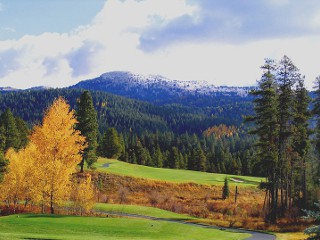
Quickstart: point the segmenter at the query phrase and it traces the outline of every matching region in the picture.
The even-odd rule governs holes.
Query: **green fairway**
[[[87,217],[64,216],[54,215],[36,215],[27,214],[23,215],[14,215],[0,218],[0,239],[63,239],[88,239],[92,240],[105,239],[184,239],[222,239],[220,240],[244,239],[250,236],[249,234],[233,233],[213,229],[209,229],[176,223],[149,220],[145,220],[125,218],[109,218]]]
[[[161,168],[156,168],[126,163],[121,161],[109,159],[101,158],[97,162],[96,166],[99,171],[107,172],[115,174],[130,176],[135,177],[166,181],[179,183],[183,183],[192,182],[200,184],[223,185],[226,174],[221,174],[201,172],[196,171],[184,170],[169,169]],[[260,182],[265,180],[264,178],[230,175],[228,175],[230,185],[248,185],[246,186],[258,185]]]
[[[180,220],[196,219],[194,217],[187,215],[183,214],[179,214],[157,208],[141,206],[131,205],[113,204],[109,204],[99,203],[97,204],[96,204],[94,209],[96,210],[119,213],[119,212],[124,213],[135,214],[153,217]]]

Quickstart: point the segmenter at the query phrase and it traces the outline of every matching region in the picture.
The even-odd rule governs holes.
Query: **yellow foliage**
[[[71,197],[71,201],[73,201],[73,206],[75,210],[80,212],[81,216],[84,212],[86,212],[90,211],[93,207],[95,203],[95,190],[92,184],[91,179],[91,175],[87,174],[83,174],[77,176],[73,184]]]
[[[1,188],[4,198],[8,200],[27,199],[29,198],[37,201],[41,200],[43,203],[50,204],[52,214],[53,213],[54,205],[68,199],[70,195],[71,181],[71,176],[76,170],[77,164],[81,161],[82,157],[81,153],[86,146],[84,137],[79,134],[81,133],[73,128],[77,122],[74,115],[74,111],[69,111],[69,106],[63,98],[58,98],[47,111],[44,117],[42,125],[35,128],[30,138],[30,142],[26,148],[17,152],[9,150],[5,158],[9,159],[9,171],[5,176]]]

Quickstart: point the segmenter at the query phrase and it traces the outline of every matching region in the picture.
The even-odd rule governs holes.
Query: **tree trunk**
[[[84,171],[84,158],[83,158],[80,163],[79,166],[80,164],[80,173],[83,173]]]
[[[50,213],[53,214],[54,214],[54,207],[53,198],[54,200],[53,196],[53,192],[51,192],[50,197]]]

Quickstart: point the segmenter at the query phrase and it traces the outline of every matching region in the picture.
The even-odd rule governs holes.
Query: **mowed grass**
[[[22,215],[13,215],[0,218],[0,239],[40,239],[44,240],[55,239],[89,239],[93,240],[104,239],[127,239],[173,239],[177,240],[196,239],[217,239],[226,240],[245,239],[251,235],[247,234],[233,233],[213,229],[209,229],[168,222],[125,218],[110,218],[88,217],[65,216],[53,215],[42,215],[24,214]]]
[[[112,213],[120,213],[118,212],[124,213],[135,214],[153,217],[160,218],[178,220],[190,220],[195,219],[194,217],[184,214],[180,214],[164,210],[157,208],[141,206],[132,205],[114,204],[97,203],[94,209],[100,211],[104,211]]]
[[[161,168],[156,168],[150,167],[127,163],[121,161],[110,159],[103,158],[99,158],[97,164],[95,165],[99,171],[128,176],[142,178],[172,182],[179,183],[186,183],[191,182],[199,184],[219,185],[223,185],[225,177],[228,176],[229,184],[233,185],[252,186],[256,186],[262,181],[266,180],[263,178],[232,175],[202,172],[186,170],[169,169]]]

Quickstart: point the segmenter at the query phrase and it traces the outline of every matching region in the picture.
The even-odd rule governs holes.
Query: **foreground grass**
[[[119,212],[124,213],[135,214],[153,217],[160,218],[179,220],[190,220],[195,219],[194,217],[184,214],[180,214],[164,210],[157,208],[141,206],[133,205],[113,204],[109,204],[99,203],[97,204],[96,204],[94,209],[99,211],[103,211],[119,213]]]
[[[25,214],[21,215],[13,215],[0,218],[0,239],[71,239],[90,239],[94,240],[103,239],[176,239],[218,239],[225,240],[246,239],[250,234],[231,233],[224,231],[189,226],[177,223],[170,223],[159,221],[145,220],[125,218],[109,218],[87,217],[64,216],[54,215],[44,215]]]
[[[99,171],[107,172],[120,175],[158,180],[173,182],[178,183],[183,183],[192,182],[200,184],[219,185],[223,185],[226,174],[221,174],[201,172],[196,171],[184,170],[169,169],[161,168],[156,168],[150,167],[127,163],[121,161],[109,159],[101,158],[97,162],[96,166]],[[264,181],[264,178],[232,175],[228,175],[229,180],[229,184],[233,185],[248,186],[256,186],[262,181]],[[235,182],[235,180],[239,180],[241,182]]]

